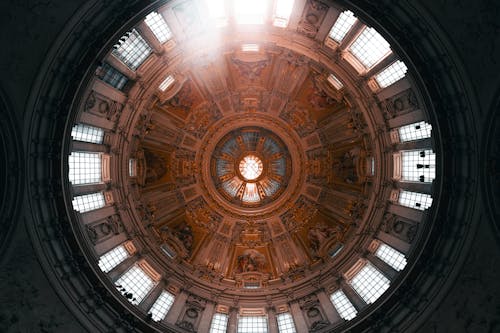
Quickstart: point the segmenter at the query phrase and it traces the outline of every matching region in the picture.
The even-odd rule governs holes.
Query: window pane
[[[225,6],[225,0],[205,0],[206,4],[208,8],[210,18],[214,20],[216,24],[217,27],[222,27],[227,25],[227,18]]]
[[[228,315],[220,313],[216,313],[213,317],[209,333],[226,333],[227,329],[228,317]]]
[[[374,29],[370,27],[366,27],[363,31],[351,45],[350,50],[352,53],[365,67],[370,68],[388,55],[391,51],[389,43]]]
[[[432,198],[429,194],[425,194],[407,191],[401,191],[399,198],[399,204],[412,208],[418,209],[420,210],[424,210],[428,208],[432,205]]]
[[[338,42],[341,42],[352,27],[356,21],[356,17],[354,15],[351,11],[348,10],[341,13],[333,26],[330,31],[329,37]]]
[[[374,77],[375,78],[380,87],[383,88],[387,87],[403,78],[407,72],[407,68],[405,64],[398,60],[386,68]]]
[[[112,54],[115,56],[131,69],[135,70],[144,62],[151,52],[151,48],[138,32],[134,29],[130,32],[129,32],[120,38],[119,42],[114,47]]]
[[[277,0],[275,10],[273,24],[275,26],[285,28],[288,24],[289,19],[293,9],[294,1],[295,0]]]
[[[93,210],[104,207],[105,201],[103,193],[99,192],[100,193],[96,193],[90,194],[74,197],[73,202],[72,200],[73,207],[75,211],[79,211],[81,213]]]
[[[296,329],[291,314],[287,312],[288,313],[282,313],[277,315],[277,320],[279,333],[296,333]]]
[[[329,83],[338,90],[342,89],[343,88],[343,84],[342,83],[337,77],[332,74],[330,74],[327,80],[328,80]]]
[[[368,304],[375,302],[387,289],[389,287],[390,281],[380,272],[374,267],[368,263],[355,275],[351,282],[353,288],[365,301]]]
[[[378,257],[388,264],[396,270],[399,271],[403,269],[407,265],[407,261],[404,255],[400,252],[389,246],[385,244],[381,244],[378,248],[375,254]]]
[[[263,316],[255,316],[257,317],[249,316],[240,317],[238,323],[238,333],[268,333],[267,322],[267,318]]]
[[[357,311],[353,305],[342,290],[338,290],[330,296],[331,301],[339,314],[342,318],[346,320],[350,320],[357,316]]]
[[[162,82],[159,86],[159,90],[164,91],[165,91],[174,83],[175,79],[170,75],[168,75]]]
[[[160,321],[164,319],[172,305],[174,301],[175,297],[170,293],[166,291],[162,291],[162,292],[153,305],[149,311],[152,315],[152,319],[155,321]]]
[[[142,300],[153,288],[155,284],[153,280],[139,267],[136,264],[132,267],[120,277],[116,283],[117,288],[131,303],[135,305],[139,304]]]
[[[99,262],[98,264],[102,271],[106,273],[110,271],[119,264],[125,260],[130,255],[123,245],[120,245],[108,252],[103,255],[99,258]]]
[[[421,150],[417,151],[402,151],[402,177],[404,181],[427,182],[432,182],[435,178],[435,154],[430,150]]]
[[[103,63],[101,67],[99,74],[98,72],[98,77],[104,82],[110,85],[119,90],[122,90],[126,83],[128,82],[128,78],[116,69],[107,63]]]
[[[71,135],[75,141],[80,141],[99,144],[102,144],[104,136],[104,131],[103,129],[87,125],[77,124],[72,129]]]
[[[234,0],[234,10],[236,21],[240,24],[263,24],[266,13],[267,6],[268,4],[266,0],[255,0],[251,1],[247,0]]]
[[[399,128],[399,136],[401,142],[413,141],[426,138],[430,138],[431,134],[432,126],[428,124],[423,121],[420,122],[403,126]]]
[[[162,15],[156,12],[152,12],[145,17],[145,22],[153,33],[160,43],[164,43],[172,37],[172,34],[165,20]]]
[[[72,152],[68,158],[69,168],[69,180],[73,185],[88,184],[98,183],[102,181],[101,172],[101,153],[79,152]]]

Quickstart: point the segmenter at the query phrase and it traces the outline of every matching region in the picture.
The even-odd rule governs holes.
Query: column
[[[393,281],[396,276],[398,273],[397,271],[385,262],[378,257],[373,254],[369,254],[367,257],[368,260],[382,273],[390,280]]]
[[[127,240],[127,237],[125,233],[120,233],[104,241],[100,242],[94,246],[94,250],[96,254],[97,257],[99,257],[110,250],[123,243]]]
[[[302,311],[298,302],[294,301],[290,303],[290,311],[295,323],[296,328],[297,332],[308,332],[309,330]]]
[[[228,324],[227,333],[236,333],[237,331],[238,318],[237,314],[238,310],[237,308],[231,308],[229,315]]]
[[[431,194],[432,192],[432,183],[428,182],[407,182],[401,181],[397,183],[397,187],[408,191],[422,193]]]
[[[133,256],[126,259],[115,267],[109,272],[108,271],[108,276],[113,282],[114,283],[119,279],[121,275],[125,273],[128,269],[134,265],[138,258],[137,256]]]
[[[88,224],[99,220],[104,219],[115,214],[116,212],[115,207],[116,206],[112,205],[111,206],[107,206],[94,210],[86,212],[80,214],[80,221],[84,224]]]
[[[419,109],[418,109],[405,114],[388,120],[388,122],[389,128],[393,128],[400,127],[406,125],[407,125],[425,120],[423,111]]]
[[[156,54],[161,54],[163,51],[162,45],[158,40],[156,37],[143,20],[137,27],[137,29],[140,34],[146,41],[151,47]]]
[[[274,307],[269,307],[267,308],[268,320],[268,326],[269,330],[268,333],[279,333],[278,328],[276,316],[276,312]]]
[[[316,294],[319,301],[322,307],[329,322],[333,324],[342,320],[340,316],[334,307],[330,299],[324,290],[319,290]]]
[[[171,324],[175,324],[181,313],[188,297],[188,295],[186,291],[182,290],[175,298],[174,302],[167,315],[164,320],[169,323]]]
[[[358,311],[360,311],[365,307],[368,305],[366,303],[356,292],[346,281],[342,281],[341,284],[341,288],[344,293]]]
[[[338,18],[340,14],[339,10],[333,6],[331,6],[328,10],[328,11],[315,37],[315,40],[322,42],[326,39],[332,27]],[[296,15],[300,17],[301,14],[303,10],[297,11]],[[303,3],[301,8],[303,8],[304,4]]]
[[[200,322],[198,328],[198,332],[201,333],[208,333],[210,328],[211,321],[214,314],[215,307],[215,303],[208,301],[206,302],[205,308],[201,317]]]
[[[73,151],[79,151],[100,152],[106,152],[108,151],[108,147],[102,144],[98,144],[80,141],[72,141],[71,143],[70,150]]]
[[[392,53],[386,57],[378,63],[376,64],[365,73],[365,76],[368,78],[376,74],[381,71],[392,63],[397,60],[396,54]]]
[[[163,291],[164,289],[164,284],[161,280],[148,295],[143,299],[139,305],[139,307],[147,313]]]
[[[432,142],[431,138],[424,138],[426,139],[422,139],[415,141],[413,141],[405,142],[397,144],[396,149],[397,151],[406,150],[412,150],[431,149],[432,147]]]
[[[73,195],[74,196],[78,196],[80,195],[93,193],[100,192],[106,189],[106,184],[102,183],[97,183],[97,184],[77,185],[73,185],[71,190]]]
[[[360,20],[357,20],[350,30],[341,42],[338,48],[342,51],[346,50],[347,48],[351,43],[354,39],[365,26]]]
[[[377,236],[378,239],[397,250],[402,253],[408,253],[410,246],[411,245],[398,238],[390,234],[384,232],[380,232]]]
[[[86,112],[81,112],[79,118],[79,122],[109,130],[113,130],[115,126],[114,122],[109,120],[104,117],[102,117]]]
[[[400,205],[396,203],[394,204],[389,204],[388,211],[389,212],[394,214],[395,215],[408,219],[412,221],[418,222],[422,221],[423,215],[423,211],[408,207]]]
[[[111,54],[109,54],[109,55],[106,59],[106,60],[109,64],[131,80],[135,80],[137,77],[136,73],[130,69],[130,68],[121,61]],[[111,89],[115,89],[110,86],[109,87]]]

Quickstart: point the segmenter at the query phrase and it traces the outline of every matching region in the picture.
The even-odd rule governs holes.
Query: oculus
[[[291,159],[287,148],[283,142],[275,133],[260,127],[245,127],[228,132],[217,144],[211,159],[211,175],[216,188],[222,196],[230,202],[241,207],[259,207],[275,200],[285,190],[291,171]]]

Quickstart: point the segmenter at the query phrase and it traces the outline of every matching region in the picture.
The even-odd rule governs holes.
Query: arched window
[[[424,210],[428,208],[432,205],[432,199],[431,195],[427,194],[420,193],[407,191],[402,190],[399,195],[398,204],[408,207],[413,208],[420,210]]]
[[[432,126],[424,121],[419,122],[403,126],[398,129],[399,134],[400,142],[414,141],[431,137]]]
[[[68,176],[69,180],[73,185],[90,184],[100,183],[102,179],[101,154],[92,152],[72,152],[68,158],[69,168],[69,174]]]
[[[115,285],[130,302],[135,305],[139,304],[146,295],[152,290],[155,285],[154,280],[147,274],[138,265],[134,265],[127,271],[116,281]]]
[[[151,48],[139,33],[134,28],[132,30],[120,38],[119,42],[115,45],[112,54],[126,65],[132,70],[136,70],[146,59],[150,54],[152,50]]]
[[[435,178],[436,166],[435,157],[435,153],[432,152],[432,150],[420,150],[416,151],[402,151],[402,181],[427,182],[432,182]]]
[[[357,19],[351,11],[347,10],[340,14],[334,25],[332,27],[329,33],[329,38],[330,38],[339,43],[343,40],[356,21]]]
[[[387,87],[405,77],[407,70],[407,68],[403,61],[398,60],[387,67],[379,73],[375,75],[375,78],[380,87],[383,88]]]
[[[374,254],[396,270],[398,271],[403,270],[407,263],[407,261],[404,254],[400,252],[386,244],[381,243]]]
[[[296,330],[294,322],[292,317],[290,313],[288,312],[284,312],[286,313],[282,313],[278,314],[276,318],[278,326],[279,333],[296,333]]]
[[[238,328],[237,333],[267,333],[268,331],[267,316],[240,316],[238,323]]]
[[[213,316],[210,328],[210,333],[226,333],[228,321],[228,315],[223,313],[217,313]]]
[[[376,64],[391,53],[390,44],[374,29],[370,27],[366,27],[359,36],[355,40],[350,47],[350,51],[367,69],[370,68]]]
[[[72,202],[74,210],[82,213],[100,208],[105,207],[105,200],[104,196],[102,192],[94,193],[74,197]]]
[[[169,40],[172,36],[171,30],[169,28],[163,16],[156,12],[152,12],[147,15],[144,21],[153,33],[160,43],[163,43]]]
[[[342,318],[346,320],[350,320],[357,316],[357,310],[342,290],[339,289],[330,296],[330,299],[336,310]]]
[[[72,129],[71,135],[74,141],[81,141],[90,143],[101,144],[103,143],[104,134],[104,130],[100,128],[88,125],[82,124],[76,124]]]
[[[131,255],[129,253],[123,245],[120,245],[102,255],[99,259],[98,264],[102,271],[107,273]]]
[[[173,304],[174,300],[175,300],[175,296],[169,292],[165,290],[163,290],[159,297],[156,300],[148,312],[151,314],[154,321],[160,321],[164,319]]]
[[[360,295],[367,304],[370,304],[374,302],[386,291],[390,284],[390,280],[386,277],[372,265],[368,262],[352,279],[350,283],[355,291]]]

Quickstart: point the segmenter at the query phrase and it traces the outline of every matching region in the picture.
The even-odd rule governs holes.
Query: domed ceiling
[[[201,16],[204,7],[195,1],[169,1],[125,33],[103,59],[82,93],[73,129],[89,125],[102,129],[102,138],[93,143],[74,134],[69,158],[73,203],[86,238],[81,246],[90,248],[99,266],[126,298],[137,300],[118,279],[131,262],[137,262],[156,284],[160,281],[174,294],[189,293],[186,311],[196,311],[208,298],[222,306],[226,313],[232,308],[276,307],[285,311],[291,302],[300,302],[310,329],[326,327],[335,320],[315,292],[345,289],[363,268],[376,266],[386,274],[384,287],[363,300],[353,292],[349,294],[358,311],[378,299],[410,258],[426,216],[421,212],[432,205],[431,184],[435,176],[435,157],[421,96],[405,66],[382,36],[342,7],[313,0],[301,3],[287,19],[275,14],[272,22],[246,26],[231,16],[212,21]],[[76,158],[98,159],[98,184],[74,178],[81,168]],[[385,242],[404,264],[395,269],[374,254]],[[98,190],[101,202],[89,209],[78,201]],[[194,331],[200,321],[188,315],[175,325]],[[120,243],[122,258],[106,266],[103,261]],[[158,36],[148,21],[153,19],[171,27]],[[372,50],[362,45],[364,39],[374,42]],[[347,29],[334,22],[346,20]]]
[[[371,162],[363,131],[366,126],[362,116],[327,82],[326,69],[307,58],[284,48],[263,44],[258,51],[242,52],[241,45],[225,49],[221,55],[212,50],[210,59],[190,63],[189,70],[179,75],[171,86],[148,106],[142,125],[146,129],[139,138],[137,155],[140,167],[138,200],[151,216],[149,230],[155,237],[158,248],[164,243],[183,257],[183,263],[227,279],[265,283],[289,275],[299,279],[304,273],[294,273],[329,258],[331,253],[349,241],[355,219],[363,215],[370,187],[367,167]]]

